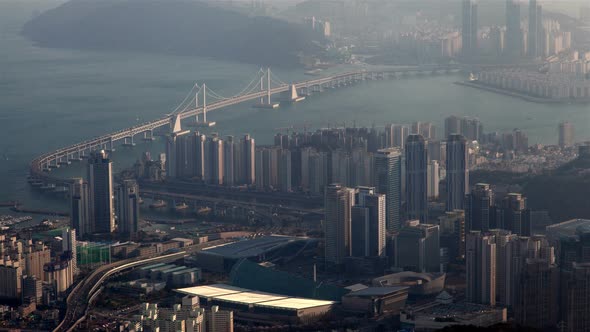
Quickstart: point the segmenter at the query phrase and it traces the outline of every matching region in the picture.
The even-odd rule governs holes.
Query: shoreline
[[[586,104],[590,103],[590,99],[569,99],[565,100],[561,99],[552,99],[539,97],[535,97],[521,93],[476,83],[465,81],[458,81],[453,83],[462,86],[470,87],[486,91],[488,91],[508,96],[522,99],[531,102],[547,104]]]

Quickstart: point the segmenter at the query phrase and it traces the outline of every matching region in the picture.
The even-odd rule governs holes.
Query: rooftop
[[[175,290],[180,293],[190,295],[204,297],[213,297],[242,292],[247,291],[247,289],[221,284],[214,284],[216,285],[198,286],[179,289]]]
[[[557,239],[564,237],[569,237],[577,235],[578,230],[590,231],[590,219],[573,219],[548,226],[546,228],[546,232],[548,236]]]
[[[272,308],[293,309],[297,309],[297,310],[317,307],[322,306],[331,305],[336,302],[331,301],[317,300],[313,299],[297,298],[285,298],[281,299],[267,302],[258,303],[259,306],[271,307]]]
[[[391,294],[404,290],[408,290],[408,287],[397,286],[394,286],[390,287],[370,287],[356,291],[354,291],[344,296],[382,296]]]
[[[248,305],[252,305],[278,309],[287,309],[298,310],[335,304],[331,301],[319,300],[303,298],[291,297],[284,295],[261,292],[255,291],[223,284],[213,284],[215,285],[200,286],[178,289],[175,291],[180,293],[195,296],[210,298],[214,300],[230,302]]]
[[[218,255],[233,258],[246,258],[260,255],[271,250],[278,248],[290,243],[298,241],[309,241],[305,238],[275,235],[270,235],[252,239],[248,239],[212,247],[202,250],[201,253]]]
[[[285,296],[268,293],[262,292],[250,291],[245,292],[237,293],[227,295],[219,296],[214,299],[232,302],[246,304],[252,304],[256,303],[272,301],[276,300],[285,299]]]

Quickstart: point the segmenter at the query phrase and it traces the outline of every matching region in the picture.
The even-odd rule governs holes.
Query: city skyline
[[[583,331],[589,326],[590,220],[588,174],[590,167],[587,108],[590,97],[590,5],[533,0],[427,2],[405,1],[188,1],[178,0],[28,1],[8,0],[0,2],[0,77],[0,128],[6,138],[1,150],[0,231],[0,328],[46,331],[146,331],[251,332],[273,330],[453,331],[457,329]]]

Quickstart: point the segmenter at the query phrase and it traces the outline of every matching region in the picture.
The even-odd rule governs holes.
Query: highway
[[[101,266],[93,271],[76,285],[69,294],[66,300],[66,312],[61,322],[53,331],[60,332],[72,331],[85,319],[92,302],[97,294],[98,290],[102,287],[102,283],[109,277],[114,274],[125,270],[150,263],[154,263],[160,261],[175,260],[188,255],[188,251],[181,251],[181,252],[164,255],[158,257],[142,258],[136,258],[115,262],[111,264]]]

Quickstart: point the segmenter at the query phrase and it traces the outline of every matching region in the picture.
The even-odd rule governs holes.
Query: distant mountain
[[[41,46],[47,47],[104,50],[142,51],[183,55],[191,55],[220,58],[262,65],[270,65],[293,66],[299,63],[298,55],[302,53],[308,54],[320,51],[320,47],[312,42],[313,34],[302,26],[267,17],[250,17],[239,12],[221,8],[194,0],[72,0],[59,7],[48,11],[29,21],[23,28],[23,34]]]

